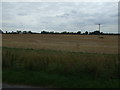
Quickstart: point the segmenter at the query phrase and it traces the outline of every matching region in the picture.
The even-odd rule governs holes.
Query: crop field
[[[118,53],[118,36],[107,35],[105,36],[104,34],[103,38],[98,38],[98,36],[96,35],[47,35],[31,34],[21,34],[17,35],[11,34],[3,34],[2,39],[3,42],[2,43],[3,47],[21,48],[25,48],[42,49],[48,49],[64,51],[81,52],[98,53],[110,53],[114,54]]]
[[[99,39],[97,35],[61,35],[29,34],[3,34],[2,37],[2,55],[3,77],[3,82],[17,84],[22,84],[29,85],[46,87],[67,88],[118,88],[119,86],[119,77],[120,73],[117,71],[119,71],[118,50],[118,36],[116,35],[103,35],[101,39],[100,37]]]

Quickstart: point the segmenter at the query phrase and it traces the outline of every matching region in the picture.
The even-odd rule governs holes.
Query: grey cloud
[[[62,18],[66,18],[70,16],[70,14],[66,13],[65,13],[61,15],[56,15],[56,17],[57,17],[60,18],[58,17]]]
[[[3,8],[3,22],[5,22],[7,28],[7,26],[10,26],[12,24],[16,26],[15,27],[23,25],[25,29],[26,28],[30,27],[32,29],[49,29],[60,30],[64,29],[72,30],[79,29],[82,27],[86,26],[95,25],[95,23],[100,23],[104,24],[109,25],[117,24],[117,8],[116,3],[81,3],[67,3],[63,2],[59,3],[56,2],[52,3],[47,2],[41,3],[34,3],[30,2],[32,3],[4,3]],[[10,23],[11,21],[11,24],[10,25],[9,21]]]
[[[18,13],[18,15],[23,16],[29,15],[25,13]]]

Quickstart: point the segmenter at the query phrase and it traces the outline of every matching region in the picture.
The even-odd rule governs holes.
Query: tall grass
[[[43,71],[51,73],[58,73],[66,75],[81,75],[88,74],[93,76],[97,78],[98,77],[112,78],[116,78],[118,75],[118,55],[114,54],[104,54],[90,53],[72,52],[68,52],[49,50],[45,50],[39,49],[41,50],[29,49],[12,48],[8,48],[4,47],[2,51],[2,56],[3,62],[2,60],[3,69],[6,68],[10,68],[23,69],[32,71],[36,71],[40,72]]]

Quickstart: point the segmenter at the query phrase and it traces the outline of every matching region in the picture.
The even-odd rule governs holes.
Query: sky
[[[79,31],[84,32],[86,31],[91,32],[97,30],[98,30],[98,24],[101,24],[101,32],[112,33],[118,33],[118,3],[116,2],[2,2],[2,8],[0,8],[0,12],[1,10],[2,14],[0,14],[2,20],[0,20],[0,22],[2,25],[2,30],[5,31],[18,31],[16,30],[27,31],[40,32],[44,30],[45,31],[64,32],[62,31],[75,32]]]

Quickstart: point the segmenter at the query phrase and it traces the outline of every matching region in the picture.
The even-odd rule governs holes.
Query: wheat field
[[[96,35],[49,35],[33,34],[3,34],[2,37],[2,46],[4,47],[21,48],[25,48],[42,49],[48,49],[53,50],[66,51],[81,52],[96,53],[100,53],[113,54],[117,54],[118,52],[118,36],[116,35],[105,35],[101,36],[104,38],[98,38],[98,36]]]

